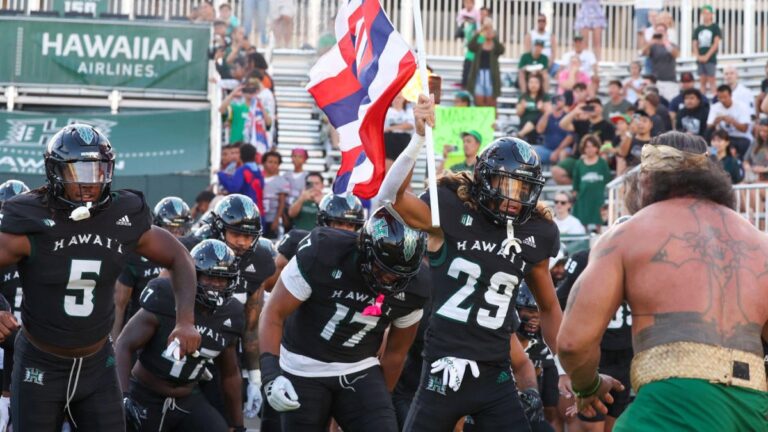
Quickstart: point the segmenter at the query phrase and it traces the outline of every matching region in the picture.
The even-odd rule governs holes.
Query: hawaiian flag
[[[349,192],[362,198],[370,198],[376,195],[384,176],[385,166],[385,150],[383,132],[385,116],[392,101],[416,71],[416,60],[409,46],[395,29],[380,5],[379,0],[342,0],[335,22],[337,44],[328,52],[320,58],[310,72],[310,82],[306,88],[339,133],[342,162],[333,185],[334,193],[341,194]]]

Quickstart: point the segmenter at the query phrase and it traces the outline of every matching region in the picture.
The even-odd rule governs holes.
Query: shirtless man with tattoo
[[[617,422],[614,431],[747,431],[768,430],[768,398],[761,337],[768,338],[768,237],[734,211],[735,200],[729,179],[719,166],[708,158],[706,144],[701,138],[670,131],[643,147],[639,180],[641,210],[628,221],[611,229],[592,250],[587,267],[571,291],[558,338],[558,353],[563,366],[571,377],[579,411],[587,417],[606,410],[605,403],[612,402],[609,391],[621,385],[611,378],[597,373],[601,337],[618,306],[625,299],[631,307],[634,353],[630,379],[638,397]]]

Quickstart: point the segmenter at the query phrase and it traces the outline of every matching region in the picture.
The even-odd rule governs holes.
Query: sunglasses
[[[554,200],[555,204],[559,204],[564,205],[568,204],[571,202],[564,200]]]

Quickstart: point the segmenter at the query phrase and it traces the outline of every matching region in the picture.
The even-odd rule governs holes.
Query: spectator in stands
[[[598,64],[597,59],[594,53],[585,47],[584,35],[578,33],[573,36],[573,50],[565,53],[561,61],[562,65],[569,65],[571,57],[578,56],[580,60],[580,70],[591,78],[593,75],[597,75],[598,69],[597,71]]]
[[[646,112],[652,120],[653,127],[652,125],[651,135],[655,137],[663,133],[673,129],[668,110],[661,105],[660,98],[656,93],[648,92],[645,96],[638,101],[638,108]]]
[[[574,209],[574,215],[586,226],[593,225],[602,226],[602,219],[600,213],[600,209],[605,200],[605,188],[611,177],[610,169],[606,161],[599,156],[599,150],[602,145],[601,139],[595,135],[587,134],[582,139],[580,143],[581,158],[575,164],[573,175],[573,193],[576,198]]]
[[[262,85],[270,90],[274,94],[275,90],[273,81],[267,70],[269,66],[265,58],[261,53],[256,52],[252,52],[248,54],[248,74],[254,71],[259,71],[263,76],[262,81]]]
[[[650,142],[651,138],[651,131],[653,123],[649,114],[642,110],[636,110],[632,118],[632,122],[630,125],[630,133],[621,139],[621,143],[617,152],[617,175],[621,175],[631,168],[639,164],[641,160],[641,153],[642,147]]]
[[[729,65],[724,68],[724,82],[732,89],[732,99],[733,99],[747,105],[751,112],[755,113],[755,94],[743,84],[739,82],[739,75],[737,70],[733,65]]]
[[[579,56],[573,55],[570,58],[566,69],[562,70],[558,73],[558,93],[562,95],[565,91],[572,90],[576,84],[580,83],[586,86],[589,86],[591,82],[590,76],[584,72],[581,64],[581,60]]]
[[[463,150],[465,158],[463,162],[453,165],[448,169],[453,172],[468,171],[473,172],[475,167],[479,150],[482,144],[482,137],[480,133],[474,130],[462,132],[461,136],[463,144]]]
[[[630,129],[630,125],[632,121],[632,117],[627,114],[614,114],[610,119],[615,128],[615,136],[612,143],[603,143],[600,149],[600,156],[606,160],[612,169],[616,169],[616,155],[623,139],[631,135]]]
[[[289,198],[291,203],[293,203],[305,189],[306,180],[308,173],[303,168],[308,158],[308,153],[306,149],[302,148],[294,148],[291,152],[291,161],[293,165],[293,171],[286,171],[283,175],[289,183],[291,187],[291,192]]]
[[[539,39],[534,41],[533,51],[525,52],[521,57],[518,64],[518,86],[521,93],[525,93],[527,90],[528,77],[535,73],[539,75],[542,82],[543,91],[547,92],[549,88],[549,58],[543,54],[544,42]]]
[[[227,35],[227,30],[226,23],[221,20],[215,20],[213,27],[213,41],[210,48],[209,56],[214,62],[216,69],[223,81],[228,81],[231,77],[229,65],[226,64],[225,59],[232,40]]]
[[[296,9],[295,0],[270,0],[270,11],[271,23],[275,38],[275,46],[278,48],[289,48],[293,34],[294,20],[296,13]]]
[[[458,13],[456,19],[457,26],[456,35],[458,39],[463,39],[465,48],[465,56],[463,64],[461,86],[467,90],[472,91],[475,90],[467,86],[469,74],[476,53],[468,48],[469,43],[478,31],[481,21],[480,11],[475,6],[475,0],[464,0],[463,7]]]
[[[738,157],[737,151],[730,141],[730,137],[726,131],[722,130],[718,130],[713,133],[711,144],[714,155],[721,165],[725,172],[729,174],[732,184],[739,184],[744,178],[744,169],[741,161]]]
[[[527,33],[524,38],[524,48],[525,52],[532,52],[537,41],[542,42],[542,53],[549,61],[551,67],[557,57],[557,39],[553,33],[547,30],[547,18],[545,14],[539,13],[537,17],[537,25]],[[546,70],[548,72],[554,72],[554,68]]]
[[[470,40],[468,47],[475,55],[467,81],[468,88],[474,90],[476,105],[495,107],[497,99],[501,92],[501,76],[499,62],[499,57],[505,52],[505,47],[499,40],[493,27],[492,19],[488,18],[482,22],[481,30]]]
[[[558,165],[553,167],[551,171],[553,178],[557,184],[570,184],[572,181],[573,169],[580,156],[580,145],[583,137],[589,134],[594,135],[599,139],[598,152],[602,143],[612,143],[615,136],[615,129],[613,124],[603,118],[603,108],[600,99],[596,98],[592,98],[587,100],[585,104],[581,104],[564,116],[560,122],[560,126],[565,130],[569,132],[575,133],[575,142],[580,144],[574,148],[572,155],[562,159]]]
[[[453,106],[456,107],[469,107],[473,106],[472,95],[466,91],[462,90],[455,93],[454,97]]]
[[[190,14],[189,19],[196,23],[212,23],[216,18],[215,9],[211,0],[205,0],[200,3],[197,9],[193,10]]]
[[[569,110],[576,107],[577,105],[586,103],[586,101],[590,98],[590,94],[587,85],[583,83],[577,83],[570,92],[566,91],[563,95],[568,103],[569,107]],[[568,101],[569,95],[570,93],[572,100]]]
[[[269,88],[265,86],[263,81],[265,78],[264,74],[259,70],[252,71],[247,80],[248,85],[254,86],[258,88],[257,96],[263,107],[270,119],[275,119],[276,115],[276,102],[274,94]],[[269,134],[269,149],[273,146],[272,140],[273,122],[269,122],[267,126]]]
[[[234,29],[231,35],[231,43],[227,48],[226,53],[225,62],[228,67],[232,66],[237,58],[246,58],[251,49],[253,48],[249,40],[246,36],[242,27],[239,27]]]
[[[405,99],[402,94],[398,94],[393,100],[391,105],[388,109],[385,117],[384,130],[384,138],[387,170],[409,143],[415,127],[415,122],[413,110]]]
[[[307,174],[305,184],[299,196],[293,203],[288,210],[288,214],[292,221],[294,228],[306,230],[312,230],[317,224],[318,206],[323,197],[323,177],[318,173],[313,172]]]
[[[758,109],[757,113],[759,117],[760,112],[760,108],[765,98],[768,93],[768,62],[765,67],[765,72],[766,78],[761,81],[760,88],[760,92],[757,97],[755,105]]]
[[[190,214],[192,219],[191,224],[195,224],[208,210],[211,202],[214,198],[215,194],[211,191],[207,189],[202,191],[196,196],[195,201],[195,205],[191,209]]]
[[[581,0],[581,7],[577,14],[574,28],[585,39],[589,38],[591,32],[591,40],[596,59],[599,60],[601,56],[601,49],[602,31],[608,25],[599,0]]]
[[[586,234],[586,230],[583,224],[576,217],[571,214],[572,202],[571,198],[568,194],[561,192],[555,193],[554,202],[555,216],[554,220],[558,228],[561,235],[582,235]]]
[[[761,183],[768,182],[768,118],[763,118],[758,123],[756,136],[753,144],[748,151],[744,158],[744,167],[750,182],[759,182]]]
[[[683,108],[679,110],[676,119],[676,130],[687,133],[701,136],[705,136],[710,106],[699,90],[694,88],[689,88],[683,91]]]
[[[657,77],[653,74],[647,74],[642,76],[645,82],[645,85],[643,89],[643,96],[651,92],[654,93],[660,97],[660,104],[665,107],[665,108],[669,106],[670,101],[660,94],[657,85]]]
[[[262,159],[264,172],[263,205],[263,210],[262,217],[265,222],[263,227],[264,231],[263,236],[272,240],[278,239],[280,235],[281,220],[286,208],[287,198],[291,191],[291,185],[285,178],[279,175],[280,166],[282,162],[282,158],[279,152],[273,151],[269,151],[263,155]]]
[[[247,118],[245,124],[244,135],[245,141],[253,145],[257,150],[257,161],[261,160],[260,155],[262,155],[271,148],[271,142],[269,130],[272,124],[272,118],[269,112],[263,104],[262,100],[257,96],[262,89],[259,79],[249,78],[242,89],[245,104],[248,108]]]
[[[709,114],[707,122],[708,128],[715,130],[722,129],[726,131],[731,138],[731,142],[737,150],[740,158],[742,160],[752,141],[751,126],[751,111],[745,103],[732,99],[732,91],[730,86],[726,84],[722,84],[717,89],[717,94],[718,102],[712,105]]]
[[[639,49],[643,49],[644,33],[645,29],[654,24],[658,13],[662,10],[663,6],[662,0],[635,0],[634,8],[635,16],[635,24],[637,35]]]
[[[243,143],[239,140],[223,147],[221,153],[220,169],[228,174],[233,174],[242,164],[240,157],[240,148]]]
[[[538,140],[538,134],[536,131],[536,125],[542,114],[545,109],[545,105],[549,103],[550,99],[549,95],[543,89],[542,75],[536,72],[528,77],[527,91],[521,95],[516,106],[516,112],[522,126],[518,135],[522,138],[530,143],[536,143]]]
[[[240,158],[243,163],[232,175],[224,171],[220,171],[217,173],[219,184],[230,194],[236,193],[248,196],[257,204],[261,211],[263,207],[264,177],[256,161],[256,148],[249,144],[243,144],[240,148]]]
[[[234,29],[240,26],[239,20],[232,12],[232,6],[228,3],[222,3],[219,7],[219,19],[225,21],[227,25],[227,35],[231,34]]]
[[[645,80],[641,77],[642,67],[640,61],[633,61],[630,65],[630,77],[625,80],[623,86],[625,96],[628,101],[633,104],[637,101],[638,97],[643,93],[643,89],[645,85]]]
[[[700,9],[700,23],[693,32],[693,46],[694,56],[697,58],[698,72],[700,79],[700,90],[706,97],[715,91],[716,79],[717,53],[722,36],[722,32],[719,26],[714,21],[714,12],[712,6],[706,5]]]
[[[644,47],[643,51],[643,55],[647,55],[651,64],[651,71],[656,77],[658,81],[656,85],[659,89],[660,94],[669,100],[673,98],[677,93],[678,86],[676,82],[677,77],[676,68],[676,60],[679,55],[679,48],[669,40],[666,25],[660,23],[655,26],[655,31],[652,37],[652,42]]]
[[[231,79],[238,83],[242,82],[247,76],[247,60],[244,58],[237,58],[233,63],[230,68]]]
[[[556,95],[552,99],[551,103],[545,105],[543,113],[537,124],[536,132],[542,137],[539,144],[533,146],[539,156],[542,164],[547,165],[558,162],[570,154],[573,141],[573,136],[560,126],[560,122],[566,114],[566,105],[564,96],[560,95]]]
[[[616,114],[623,114],[627,112],[632,104],[623,97],[622,88],[622,83],[617,80],[611,80],[608,85],[608,94],[609,98],[603,107],[603,114],[605,119],[608,120]]]
[[[693,89],[695,86],[695,80],[693,74],[689,72],[683,72],[680,76],[680,89],[678,94],[670,100],[669,109],[673,123],[676,123],[677,113],[684,108],[684,92],[689,89]],[[708,106],[708,101],[704,101]]]
[[[229,132],[228,134],[230,143],[245,141],[246,124],[249,118],[249,106],[245,99],[243,90],[244,86],[241,85],[237,87],[224,98],[219,108],[220,113],[225,115],[226,122],[229,126]]]

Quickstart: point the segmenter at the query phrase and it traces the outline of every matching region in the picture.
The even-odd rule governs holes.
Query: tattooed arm
[[[258,322],[264,302],[264,285],[248,297],[245,307],[246,323],[243,340],[243,345],[246,356],[247,363],[246,368],[249,370],[259,369],[258,329]]]
[[[571,378],[574,389],[583,390],[588,389],[595,379],[600,357],[600,341],[609,322],[622,302],[624,273],[621,252],[614,235],[599,242],[590,254],[589,263],[575,284],[569,296],[558,338],[558,356],[565,370]]]

